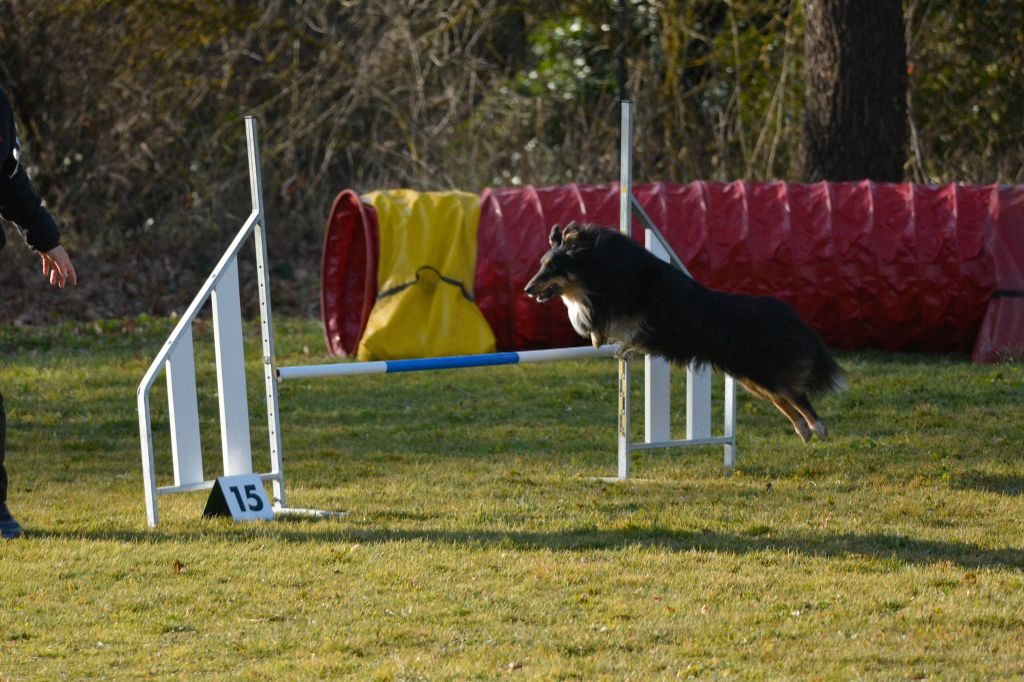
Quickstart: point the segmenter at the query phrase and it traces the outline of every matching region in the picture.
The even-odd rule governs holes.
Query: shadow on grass
[[[961,490],[970,490],[994,493],[1010,496],[1019,496],[1024,494],[1024,478],[1012,475],[997,475],[967,474],[954,482],[954,487]]]
[[[783,552],[815,558],[863,558],[919,565],[950,563],[966,568],[995,568],[1024,570],[1024,550],[1012,548],[988,549],[970,543],[916,539],[899,535],[875,533],[861,534],[797,534],[774,537],[756,537],[705,530],[695,531],[668,530],[655,527],[606,530],[583,528],[559,532],[456,531],[431,529],[387,530],[338,529],[334,524],[320,524],[314,521],[287,521],[270,530],[263,526],[254,534],[255,527],[207,527],[188,534],[165,533],[160,531],[32,532],[31,536],[57,539],[143,543],[206,541],[250,541],[257,536],[264,542],[269,534],[285,542],[327,542],[373,544],[421,541],[446,545],[458,544],[483,548],[499,547],[506,550],[573,552],[603,551],[642,547],[681,553],[698,551],[742,555],[765,552]]]

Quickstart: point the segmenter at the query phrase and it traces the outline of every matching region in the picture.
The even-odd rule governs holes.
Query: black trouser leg
[[[2,394],[0,394],[0,506],[6,505],[8,481],[7,473],[4,467],[5,451],[6,423],[6,419]]]

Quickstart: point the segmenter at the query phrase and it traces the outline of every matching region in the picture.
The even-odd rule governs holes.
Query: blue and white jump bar
[[[528,351],[510,352],[411,359],[283,367],[278,369],[278,380],[305,379],[334,376],[346,376],[440,370],[560,361],[614,356],[618,349],[616,345],[605,345],[598,348],[588,346]]]

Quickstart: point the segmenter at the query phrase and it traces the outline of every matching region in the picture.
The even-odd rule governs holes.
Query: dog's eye
[[[554,255],[551,259],[550,265],[560,269],[564,269],[569,266],[571,259],[567,254],[563,253],[559,253]]]

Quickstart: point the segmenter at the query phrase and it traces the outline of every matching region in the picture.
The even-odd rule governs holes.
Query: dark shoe
[[[0,538],[7,539],[11,539],[16,538],[22,535],[22,528],[10,513],[5,505],[0,505]]]

